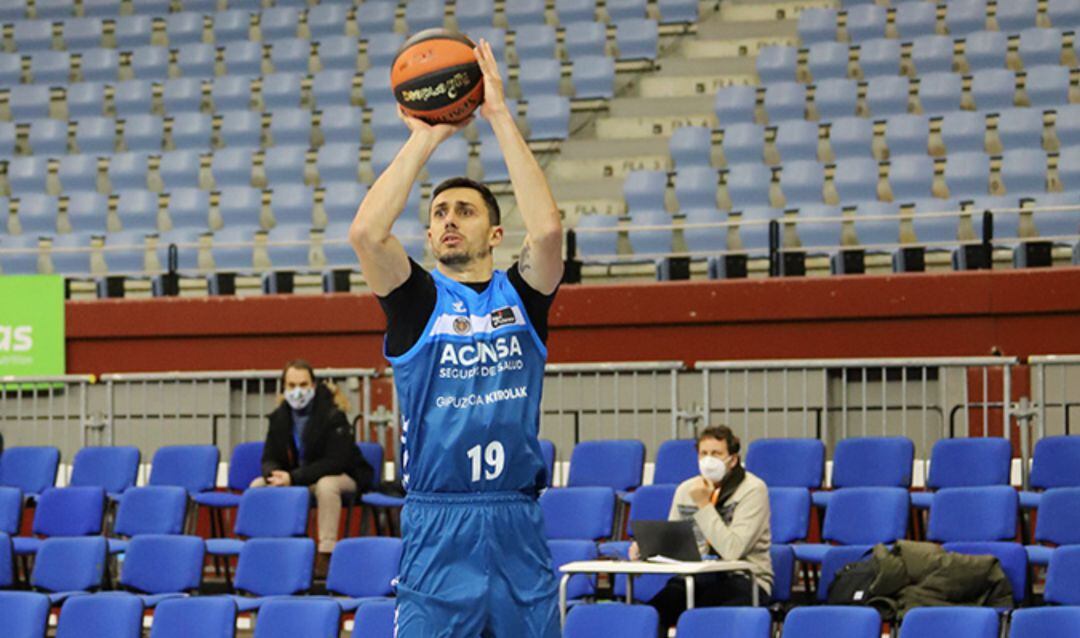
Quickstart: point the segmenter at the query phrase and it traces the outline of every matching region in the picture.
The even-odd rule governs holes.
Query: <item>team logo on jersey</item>
[[[492,328],[495,329],[505,325],[510,325],[516,323],[516,318],[513,310],[514,309],[508,306],[493,311],[490,316]]]
[[[466,312],[466,308],[464,302],[460,301],[453,301],[452,305],[453,312],[462,313]]]
[[[469,319],[465,317],[456,317],[453,321],[453,328],[456,333],[460,335],[465,335],[469,333],[471,328],[471,323]]]

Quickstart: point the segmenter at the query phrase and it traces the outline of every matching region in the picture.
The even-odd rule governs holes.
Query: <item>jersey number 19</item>
[[[482,450],[482,445],[477,445],[466,451],[471,463],[471,482],[477,482],[481,480],[481,472],[486,480],[496,479],[502,474],[505,464],[505,452],[502,444],[497,441],[492,441]]]

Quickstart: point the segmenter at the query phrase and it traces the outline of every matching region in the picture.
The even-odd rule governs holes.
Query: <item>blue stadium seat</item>
[[[164,81],[168,76],[169,57],[170,53],[167,48],[156,46],[142,46],[132,50],[130,54],[130,66],[135,78],[159,81]]]
[[[114,35],[117,48],[121,50],[131,50],[132,48],[149,45],[152,33],[152,21],[150,17],[145,15],[123,15],[115,18]]]
[[[43,85],[22,85],[9,87],[9,103],[12,118],[17,121],[21,121],[40,118],[40,119],[49,118],[50,88]]]
[[[233,186],[220,189],[220,198],[218,208],[225,227],[250,228],[257,226],[260,220],[261,204],[261,191],[257,189],[243,186]]]
[[[218,451],[216,447],[204,445],[175,445],[160,447],[153,457],[148,485],[173,485],[184,487],[191,495],[214,488],[218,462]]]
[[[1054,548],[1050,557],[1044,598],[1046,603],[1050,604],[1076,606],[1080,605],[1080,577],[1080,547],[1072,546]]]
[[[390,78],[388,73],[381,72],[382,67],[371,67],[365,72],[362,87],[364,97],[365,105],[371,107],[377,104],[392,104],[396,102],[390,84]]]
[[[115,126],[115,121],[111,118],[97,116],[81,118],[76,122],[75,143],[78,150],[84,153],[101,154],[110,154],[114,152],[116,147]]]
[[[816,82],[814,100],[820,119],[826,121],[838,118],[851,118],[856,112],[858,93],[858,86],[855,80],[838,78]]]
[[[988,194],[989,188],[990,161],[988,156],[984,153],[978,151],[972,152],[951,153],[947,158],[944,176],[951,197],[964,197],[979,196]]]
[[[556,95],[538,95],[529,100],[526,114],[526,118],[530,131],[529,139],[564,139],[569,136],[570,102],[568,98]]]
[[[202,36],[204,28],[204,17],[201,13],[185,11],[186,12],[172,13],[165,17],[166,35],[170,48],[181,48],[187,45],[202,43]]]
[[[262,474],[261,461],[264,445],[262,441],[238,443],[234,448],[230,458],[227,485],[228,491],[203,492],[195,496],[195,502],[204,506],[222,508],[235,507],[239,505],[242,493],[247,490],[252,482]]]
[[[909,487],[911,483],[911,476],[914,451],[913,443],[905,437],[853,437],[838,442],[834,452],[834,463],[831,484],[832,489],[852,487]],[[827,492],[814,492],[814,505],[823,506],[828,504],[831,495]]]
[[[518,27],[515,33],[515,49],[521,65],[532,59],[556,59],[556,32],[552,26],[545,24],[526,24]]]
[[[245,595],[233,596],[239,611],[244,612],[259,609],[268,597],[293,595],[303,593],[310,589],[315,550],[314,540],[308,538],[254,538],[245,542],[240,552],[235,581],[235,589]]]
[[[165,112],[172,115],[183,113],[195,113],[199,111],[202,103],[203,85],[203,80],[199,78],[174,78],[164,82],[162,99]]]
[[[118,83],[114,86],[113,104],[118,118],[139,114],[147,114],[151,112],[153,96],[153,84],[147,80],[131,80]]]
[[[402,144],[408,135],[408,129],[403,124],[399,116],[396,104],[376,104],[371,110],[369,124],[376,143],[381,141],[394,140]]]
[[[333,70],[328,70],[314,74],[311,92],[317,108],[323,108],[329,106],[348,106],[351,102],[351,94],[354,75],[353,71]]]
[[[68,193],[68,217],[74,231],[80,233],[91,233],[97,235],[105,235],[107,231],[106,224],[106,216],[108,209],[108,200],[106,196],[95,192],[76,191]]]
[[[403,140],[399,139],[384,139],[376,141],[371,150],[370,161],[371,169],[376,176],[381,175],[393,160],[403,144]]]
[[[1029,568],[1026,554],[1022,545],[1012,542],[973,541],[945,542],[942,547],[949,552],[971,555],[988,555],[996,557],[1011,584],[1013,599],[1017,607],[1021,606],[1028,596],[1028,572]]]
[[[795,574],[795,558],[793,548],[789,545],[775,544],[770,546],[770,559],[773,567],[774,577],[773,587],[771,593],[771,598],[774,603],[786,603],[790,601],[792,596],[792,585]]]
[[[624,19],[616,24],[616,43],[619,48],[619,55],[620,59],[633,58],[640,58],[653,59],[657,57],[657,46],[659,42],[659,28],[655,20],[647,18]]]
[[[1062,146],[1062,150],[1059,152],[1058,169],[1059,177],[1066,189],[1073,190],[1080,188],[1080,151],[1073,147]],[[9,165],[9,178],[10,180],[11,169]]]
[[[159,15],[168,13],[171,9],[169,0],[132,0],[132,8],[135,14]]]
[[[1007,485],[945,488],[935,492],[931,505],[927,537],[938,542],[957,541],[1001,541],[1016,538],[1018,498],[1015,490]]]
[[[608,0],[605,4],[610,20],[617,23],[624,20],[642,18],[646,12],[646,0]]]
[[[1077,515],[1080,511],[1080,488],[1070,487],[1049,489],[1041,495],[1038,517],[1036,522],[1034,538],[1039,545],[1031,545],[1026,548],[1030,564],[1046,566],[1052,564],[1052,557],[1057,551],[1053,547],[1080,545],[1080,528],[1077,524]],[[1065,602],[1060,600],[1052,601],[1048,602]]]
[[[275,73],[295,73],[306,74],[308,70],[311,47],[307,40],[293,37],[275,40],[271,43],[270,58]]]
[[[113,191],[143,189],[147,189],[148,154],[141,152],[127,152],[114,154],[109,160],[108,177]]]
[[[82,82],[68,85],[65,91],[65,100],[67,104],[69,118],[77,118],[89,116],[99,116],[103,114],[105,84],[90,82]],[[14,117],[14,105],[12,105],[13,115]]]
[[[259,20],[260,29],[263,41],[276,41],[296,37],[297,33],[297,26],[300,21],[300,10],[295,7],[277,6],[262,11]],[[344,22],[344,15],[341,20]]]
[[[690,167],[709,167],[711,163],[711,130],[705,126],[683,126],[674,130],[669,140],[668,148],[676,167],[680,170]]]
[[[102,17],[113,17],[118,15],[120,11],[120,4],[119,0],[84,0],[83,5],[83,14],[87,16]]]
[[[199,78],[210,77],[214,76],[217,49],[214,45],[197,42],[181,45],[177,51],[177,67],[182,75],[191,78]]]
[[[822,529],[823,541],[844,545],[871,545],[879,543],[891,543],[906,536],[909,499],[907,489],[895,487],[846,487],[831,492]],[[794,545],[796,557],[802,562],[821,563],[830,545],[807,543]]]
[[[564,638],[582,638],[599,635],[607,632],[628,638],[653,638],[658,632],[659,617],[655,609],[646,605],[628,605],[624,603],[612,603],[603,605],[578,605],[572,608],[567,616],[563,632]]]
[[[263,47],[262,43],[241,40],[227,43],[224,48],[223,59],[225,63],[227,74],[232,75],[261,75],[262,69]]]
[[[150,634],[151,638],[182,638],[193,635],[204,636],[208,638],[233,638],[235,633],[236,615],[236,603],[227,597],[207,597],[173,598],[162,601],[155,609],[153,623]]]
[[[19,55],[11,53],[0,53],[0,80],[6,85],[15,85],[21,82],[22,70],[22,61]]]
[[[618,227],[618,218],[612,215],[596,214],[591,214],[580,217],[576,226],[579,256],[587,263],[609,263],[617,252],[617,244],[618,236],[616,232],[611,232]]]
[[[73,16],[75,7],[71,0],[39,0],[34,4],[36,17],[39,19],[49,19],[55,21],[62,20]]]
[[[564,44],[567,55],[570,60],[583,56],[603,56],[606,52],[606,28],[604,24],[596,22],[591,21],[574,22],[565,25],[564,34]]]
[[[21,54],[32,53],[39,51],[47,51],[52,49],[52,23],[42,20],[19,20],[12,25],[12,35],[16,51]]]
[[[29,141],[32,152],[38,155],[49,155],[54,156],[67,154],[67,122],[55,120],[35,120],[30,123]]]
[[[1025,68],[1041,65],[1057,65],[1061,63],[1062,51],[1062,32],[1055,28],[1040,28],[1034,27],[1025,29],[1020,34],[1020,39],[1018,51]]]
[[[767,86],[764,101],[765,108],[769,121],[773,123],[788,119],[801,119],[805,118],[806,102],[806,96],[805,85],[795,82],[777,82]]]
[[[618,490],[629,490],[641,485],[644,460],[644,445],[638,440],[605,440],[603,441],[587,441],[576,444],[572,453],[570,469],[567,483],[567,487],[603,486]]]
[[[48,157],[41,157],[31,156],[29,157],[16,157],[9,160],[7,175],[12,197],[18,197],[25,194],[43,194],[46,189],[46,180],[48,169]]]
[[[1007,440],[1000,438],[959,438],[955,439],[942,439],[935,443],[932,450],[929,475],[927,479],[927,487],[932,490],[954,487],[967,487],[997,485],[1008,485],[1010,468],[1011,448]],[[915,507],[929,508],[933,498],[933,492],[917,492],[912,494],[912,502]]]
[[[758,439],[751,443],[746,454],[746,468],[763,480],[771,487],[802,487],[814,489],[821,487],[824,471],[824,446],[819,439]]]
[[[92,536],[101,534],[105,507],[105,492],[99,487],[76,487],[54,488],[50,487],[43,490],[38,496],[32,526],[32,532],[35,536],[23,537],[19,536],[12,538],[15,554],[21,555],[38,553],[44,542],[43,538],[60,537]]]
[[[612,58],[604,56],[584,56],[574,59],[572,65],[572,82],[574,89],[574,96],[579,99],[610,99],[614,96],[615,62]],[[537,87],[530,90],[533,95],[543,95]],[[542,67],[541,72],[547,74],[546,67]],[[555,95],[550,91],[547,95]],[[530,73],[534,70],[531,66]]]
[[[195,188],[176,188],[170,189],[167,210],[168,216],[174,228],[181,229],[191,229],[205,231],[208,227],[208,219],[210,206],[209,201],[209,193]]]
[[[854,228],[859,243],[873,250],[887,252],[892,249],[886,246],[897,244],[899,240],[899,204],[894,202],[867,201],[858,205]]]
[[[397,538],[367,537],[344,539],[335,546],[329,565],[326,588],[345,612],[351,612],[370,603],[384,600],[393,594],[393,580],[397,577],[402,548],[401,540]]]
[[[393,32],[397,2],[386,0],[375,0],[360,4],[356,10],[356,21],[365,37],[370,34]]]
[[[675,177],[675,194],[680,210],[697,209],[715,209],[718,184],[718,172],[710,166],[689,166],[681,168]]]
[[[1067,104],[1069,100],[1068,96],[1070,83],[1068,68],[1057,65],[1046,65],[1042,66],[1029,67],[1026,73],[1025,89],[1032,107],[1056,108]]]
[[[341,70],[355,73],[358,67],[359,55],[359,43],[356,37],[344,35],[335,35],[324,38],[317,43],[318,58],[323,70]]]
[[[788,207],[799,206],[806,204],[818,204],[823,203],[824,167],[815,160],[787,161],[782,168],[780,178],[780,185]]]
[[[313,198],[313,193],[310,187],[299,184],[285,184],[273,181],[274,185],[271,198],[271,208],[277,225],[302,225],[306,230],[313,226],[312,214]]]
[[[971,89],[971,94],[974,99],[976,108],[982,110],[999,110],[1013,107],[1015,99],[1015,75],[1012,71],[1005,69],[988,69],[974,72],[972,76]]]
[[[302,185],[305,180],[305,173],[307,146],[280,146],[265,154],[263,166],[267,182],[275,187],[284,186]]]
[[[1045,152],[1040,149],[1018,149],[1005,151],[1002,156],[1000,171],[1001,181],[1009,195],[1040,194],[1046,190],[1047,180],[1047,157]]]
[[[84,447],[76,453],[69,482],[70,486],[97,486],[105,490],[110,496],[118,495],[135,484],[140,457],[139,448],[131,446],[109,446],[107,447]]]
[[[160,152],[163,144],[164,130],[164,123],[161,116],[146,114],[128,116],[124,120],[124,143],[128,151],[135,151]]]
[[[986,132],[985,117],[983,113],[967,111],[954,111],[945,114],[941,122],[941,135],[946,148],[950,154],[975,152],[980,153],[985,149],[985,136]]]
[[[837,161],[848,159],[873,159],[873,122],[867,118],[851,117],[844,117],[832,121],[829,127],[829,144]]]
[[[84,18],[69,18],[63,22],[63,40],[65,48],[69,51],[76,51],[93,48],[100,47],[103,30],[103,24],[100,18],[88,17]]]
[[[259,609],[259,618],[261,622],[257,623],[254,634],[255,638],[316,638],[320,636],[327,636],[339,630],[341,610],[333,601],[316,599],[288,598],[269,599]]]
[[[667,184],[667,171],[655,170],[639,170],[629,172],[623,181],[623,195],[629,211],[633,212],[639,210],[664,210],[664,195]]]
[[[73,596],[65,601],[58,621],[56,634],[57,638],[141,638],[143,606],[138,596],[110,595],[107,596]]]
[[[496,139],[492,136],[485,136],[480,139],[479,157],[485,182],[509,182],[509,174],[504,157]],[[535,128],[530,123],[530,128],[538,133],[529,137],[533,139],[546,139],[546,136],[557,136],[563,133],[559,130],[546,131],[542,128]],[[566,101],[567,117],[569,113],[569,106],[567,98],[554,98]]]
[[[758,53],[755,64],[760,82],[764,84],[775,82],[795,81],[796,75],[796,70],[798,59],[798,51],[794,46],[770,45],[762,48]],[[843,48],[845,53],[847,48],[843,45],[838,45]]]
[[[61,455],[57,448],[46,446],[14,446],[6,448],[0,459],[0,486],[17,488],[27,495],[37,495],[54,485]]]
[[[772,179],[772,170],[768,167],[761,164],[740,164],[731,167],[726,172],[726,183],[730,200],[735,210],[747,207],[765,207],[770,206],[770,187]]]
[[[810,45],[820,42],[837,41],[837,9],[815,7],[806,9],[799,13],[797,28],[800,41],[805,45]]]
[[[946,4],[946,15],[945,22],[949,33],[952,37],[957,38],[986,29],[986,21],[988,14],[986,0],[952,0]]]
[[[324,183],[331,182],[355,182],[357,178],[359,162],[359,145],[354,143],[328,143],[319,149],[316,162],[316,169],[319,175],[320,182]],[[358,204],[359,200],[354,203]]]
[[[16,487],[0,486],[0,533],[5,536],[4,542],[9,562],[7,567],[11,567],[10,563],[12,548],[10,537],[18,533],[22,527],[23,505],[23,498],[21,490]],[[7,577],[13,576],[8,572]],[[5,574],[0,574],[1,579]],[[10,583],[3,585],[7,587]]]
[[[564,540],[547,540],[548,546],[552,556],[552,564],[557,574],[559,568],[566,563],[584,560],[595,560],[597,556],[597,545],[589,540]],[[593,595],[595,591],[595,584],[589,576],[581,574],[570,577],[567,586],[567,600],[574,601]]]
[[[879,170],[877,162],[870,158],[864,157],[837,160],[833,178],[834,185],[843,205],[859,202],[873,201],[877,199],[877,187]]]
[[[58,203],[57,198],[41,193],[24,193],[17,198],[18,218],[22,228],[22,232],[43,235],[57,232]]]
[[[178,113],[172,117],[171,136],[173,147],[178,151],[188,150],[202,152],[209,150],[211,146],[213,129],[211,116],[195,112]]]
[[[847,11],[847,31],[851,42],[858,42],[875,38],[881,38],[885,36],[886,19],[887,15],[885,7],[867,4],[850,7]]]
[[[506,56],[506,30],[500,27],[485,26],[483,27],[476,27],[468,30],[468,36],[475,42],[481,39],[486,39],[491,46],[497,60],[503,61]],[[505,83],[508,76],[505,67],[499,70]],[[470,7],[475,4],[483,6],[485,2],[473,2],[469,3]],[[458,6],[456,10],[460,11],[462,7]],[[490,20],[490,14],[488,14]]]
[[[261,144],[262,130],[262,115],[252,111],[228,111],[223,114],[220,130],[220,137],[224,146],[232,148],[247,147],[257,147]]]
[[[1080,630],[1080,610],[1073,607],[1062,607],[1060,608],[1043,608],[1018,610],[1011,618],[1009,629],[1009,638],[1065,638],[1074,634]]]
[[[809,489],[802,487],[782,487],[770,486],[768,490],[770,509],[770,527],[772,543],[785,544],[804,540],[808,536],[810,519],[811,499]]]
[[[0,614],[5,620],[5,629],[14,638],[45,638],[50,608],[50,603],[47,596],[35,592],[13,591],[0,591]]]
[[[167,191],[179,188],[197,188],[199,184],[200,156],[198,151],[192,150],[177,150],[163,153],[159,165],[159,174]]]
[[[1033,109],[1011,109],[998,113],[997,130],[1002,145],[1006,150],[1025,149],[1042,149],[1043,115],[1040,111]]]
[[[652,261],[658,260],[671,253],[672,249],[673,233],[672,228],[658,229],[642,229],[641,226],[671,226],[672,221],[669,215],[663,210],[638,210],[632,212],[628,232],[628,237],[633,253],[645,260]]]
[[[714,101],[714,111],[722,128],[734,123],[753,123],[755,119],[754,115],[756,100],[757,87],[750,85],[737,85],[719,88]]]
[[[902,114],[908,112],[909,84],[908,78],[895,76],[880,76],[871,78],[867,83],[866,96],[866,103],[873,117],[878,118]]]
[[[110,553],[124,552],[129,544],[129,539],[148,534],[176,535],[184,532],[187,520],[188,493],[181,486],[136,486],[125,491],[116,510],[112,533],[117,537],[108,539]]]
[[[863,77],[868,79],[880,76],[894,76],[900,72],[900,41],[883,38],[876,38],[872,40],[867,40],[859,44],[859,67],[863,73]]]
[[[389,66],[404,42],[404,35],[389,31],[384,32],[373,32],[363,36],[367,43],[366,56],[368,63],[368,68],[376,67],[381,68]],[[377,77],[389,76],[385,73],[380,73]]]
[[[321,4],[308,8],[306,15],[306,21],[310,33],[313,40],[319,41],[329,37],[343,35],[350,7],[340,4]]]
[[[968,64],[971,73],[983,70],[989,70],[1004,69],[1006,64],[1007,44],[1007,38],[1003,33],[996,31],[980,31],[971,34],[966,38],[964,56]]]
[[[426,166],[428,175],[426,181],[436,184],[451,177],[463,176],[467,171],[469,152],[469,143],[462,137],[458,136],[450,139],[441,144],[431,155]]]
[[[901,39],[910,39],[934,34],[936,30],[937,15],[937,8],[934,4],[923,2],[915,2],[913,3],[901,3],[896,6],[894,17],[894,26]]]
[[[16,134],[16,125],[12,122],[0,122],[0,152],[7,156],[12,156],[15,154]]]
[[[785,620],[782,638],[810,638],[826,635],[836,638],[877,638],[880,632],[881,618],[878,612],[870,607],[824,606],[800,607],[792,610]]]
[[[1035,25],[1037,10],[1037,2],[1033,0],[1016,0],[1012,2],[1004,2],[996,7],[996,18],[1000,30],[1004,32],[1017,32]],[[1047,14],[1055,26],[1059,26],[1055,19],[1055,4],[1052,0],[1049,4]]]
[[[232,9],[225,11],[219,11],[213,14],[213,42],[219,46],[224,46],[230,43],[248,40],[250,24],[250,13],[244,10],[236,9]]]
[[[937,608],[924,607],[913,609],[905,615],[900,631],[900,638],[997,638],[999,634],[999,621],[997,612],[992,609],[955,607],[957,608]]]
[[[954,111],[960,108],[963,89],[961,76],[950,72],[935,72],[923,74],[920,79],[918,95],[923,112],[927,114]]]
[[[1032,492],[1021,492],[1021,504],[1026,510],[1039,507],[1040,494],[1036,491],[1059,487],[1080,487],[1080,437],[1070,436],[1047,436],[1036,442],[1029,481]]]
[[[248,489],[241,497],[233,531],[237,538],[211,538],[206,541],[206,552],[213,556],[235,556],[241,553],[246,542],[237,539],[302,537],[307,533],[310,495],[305,488],[291,487],[279,489]]]
[[[844,78],[848,77],[849,49],[847,44],[833,41],[826,41],[810,45],[807,56],[807,66],[814,81],[819,82],[827,79]],[[795,75],[795,67],[796,57],[792,46],[793,55],[789,71],[782,77],[768,78],[762,77],[762,82],[793,79]],[[759,53],[758,64],[760,77],[762,60]]]
[[[142,230],[148,232],[155,232],[158,226],[157,218],[159,198],[157,193],[140,189],[138,190],[123,190],[118,192],[117,207],[117,212],[124,230]]]
[[[915,39],[912,43],[912,62],[915,66],[916,73],[939,73],[953,70],[953,40],[947,36],[924,36]]]
[[[706,224],[710,226],[695,228],[689,233],[684,233],[687,248],[694,258],[702,258],[719,252],[727,248],[728,227],[719,225],[727,220],[720,214],[715,205],[702,208],[681,210],[684,215],[684,225],[702,225]],[[696,451],[694,456],[696,464]]]
[[[307,148],[311,142],[311,113],[307,109],[295,108],[280,108],[272,112],[269,131],[274,147],[297,145]]]
[[[781,160],[786,163],[796,160],[817,160],[818,149],[819,128],[817,122],[808,122],[804,120],[790,120],[779,123],[776,128],[775,145],[780,154]]]
[[[230,75],[215,78],[212,83],[211,94],[213,105],[215,111],[227,111],[237,109],[250,109],[251,100],[250,77]]]
[[[544,513],[545,525],[545,534],[548,539],[563,539],[596,540],[611,537],[615,499],[614,490],[606,487],[567,487],[547,490],[540,496],[540,504]]]

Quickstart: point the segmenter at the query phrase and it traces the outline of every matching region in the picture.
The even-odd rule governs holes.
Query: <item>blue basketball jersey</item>
[[[437,291],[436,305],[419,341],[400,357],[390,357],[402,415],[402,475],[406,489],[418,492],[485,492],[534,491],[544,484],[544,463],[537,438],[546,349],[529,320],[523,302],[504,271],[496,270],[486,290],[481,293],[436,271],[432,273]]]

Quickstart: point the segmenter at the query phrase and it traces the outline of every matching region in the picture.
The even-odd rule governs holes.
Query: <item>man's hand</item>
[[[274,470],[266,481],[270,486],[279,487],[286,487],[291,485],[291,477],[288,472],[280,470]]]
[[[689,492],[689,496],[696,506],[700,509],[711,505],[711,495],[714,490],[713,484],[702,476],[699,482],[695,483],[691,488]]]
[[[633,561],[641,560],[641,556],[640,549],[636,541],[634,541],[629,548],[628,553],[629,559]]]
[[[508,112],[503,84],[496,60],[490,44],[485,39],[481,39],[474,51],[484,79],[484,99],[479,109],[481,116],[490,121],[492,117]]]
[[[399,104],[398,111],[399,116],[414,136],[418,135],[430,140],[436,147],[472,121],[471,117],[461,122],[453,124],[431,124],[420,119],[406,114]]]

